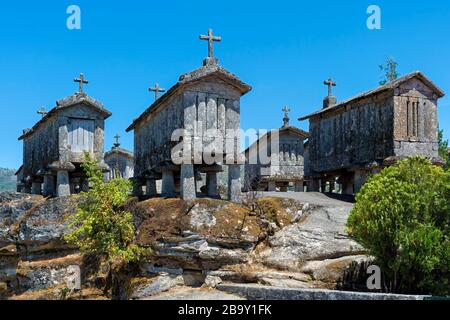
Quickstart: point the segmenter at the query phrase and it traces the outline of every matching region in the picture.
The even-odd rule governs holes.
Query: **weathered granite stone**
[[[180,179],[181,181],[181,198],[184,200],[192,200],[196,198],[196,185],[194,171],[194,165],[190,164],[181,165]]]
[[[228,165],[228,196],[230,201],[235,202],[240,202],[241,200],[241,182],[240,165]]]
[[[146,186],[146,195],[152,197],[157,195],[157,191],[156,180],[154,179],[147,179]]]
[[[168,198],[175,197],[175,187],[174,174],[172,170],[164,170],[162,173],[162,196]]]
[[[254,284],[218,284],[217,289],[227,292],[243,296],[250,300],[423,300],[431,296],[409,295],[389,294],[357,292],[343,291],[320,289],[286,288],[265,286]]]
[[[163,292],[167,291],[171,288],[184,285],[184,281],[182,276],[164,274],[159,276],[154,279],[148,284],[137,287],[131,297],[133,299],[139,299],[144,297],[148,297]]]
[[[43,195],[46,196],[50,196],[55,194],[55,180],[53,175],[49,175],[49,174],[44,176],[43,191]]]
[[[221,283],[222,283],[222,279],[220,277],[208,275],[205,278],[204,285],[208,287],[214,288]]]
[[[69,176],[69,172],[64,170],[58,170],[57,173],[56,190],[56,194],[58,197],[62,197],[69,196],[71,193]]]
[[[296,270],[308,260],[319,260],[337,258],[345,256],[362,254],[365,252],[359,244],[349,238],[345,230],[345,225],[351,207],[341,206],[333,207],[316,207],[302,219],[300,223],[296,223],[288,226],[277,232],[269,238],[267,247],[263,246],[257,255],[258,259],[265,265],[284,269]]]

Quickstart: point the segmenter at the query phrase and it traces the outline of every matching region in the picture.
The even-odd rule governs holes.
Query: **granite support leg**
[[[62,197],[71,195],[70,189],[69,172],[65,170],[59,170],[57,172],[56,193],[58,197]]]
[[[295,192],[304,192],[304,185],[303,181],[296,181],[295,184]]]
[[[196,198],[196,186],[194,170],[194,165],[192,164],[183,164],[182,166],[181,164],[180,181],[180,194],[182,199],[185,200],[192,200]]]
[[[33,183],[32,181],[32,186],[31,193],[35,195],[40,195],[43,193],[41,192],[42,186],[41,182],[38,182],[34,181]]]
[[[154,179],[147,179],[146,182],[146,195],[152,197],[156,196],[157,194],[156,184],[156,180]]]
[[[55,180],[53,175],[46,175],[44,176],[43,189],[43,194],[45,197],[52,196],[55,194]]]
[[[268,181],[268,191],[271,192],[276,192],[276,182],[274,181]]]
[[[207,173],[206,174],[206,182],[207,196],[212,198],[216,198],[219,197],[217,181],[217,172],[209,172]]]
[[[240,165],[234,164],[232,165],[228,165],[228,196],[230,201],[235,202],[240,202],[241,200],[241,186],[240,169]]]
[[[165,170],[163,171],[162,172],[162,193],[161,191],[162,197],[168,198],[172,198],[175,197],[175,186],[174,175],[173,171],[169,170]]]

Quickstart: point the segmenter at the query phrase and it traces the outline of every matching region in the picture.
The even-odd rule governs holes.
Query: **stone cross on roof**
[[[331,77],[328,80],[324,81],[324,84],[328,86],[328,97],[332,97],[332,87],[335,86],[336,86],[336,82],[333,81]]]
[[[117,133],[114,137],[115,139],[114,148],[118,148],[120,145],[119,141],[120,137],[121,136]]]
[[[291,111],[289,107],[287,106],[285,106],[282,110],[284,113],[284,117],[283,119],[284,123],[283,127],[288,127],[289,125],[289,112]]]
[[[75,78],[74,81],[74,82],[78,82],[79,84],[79,92],[77,93],[82,94],[83,92],[83,86],[84,84],[88,84],[90,82],[86,80],[85,81],[84,75],[85,74],[81,73],[79,78]]]
[[[221,42],[221,37],[215,36],[213,34],[213,30],[211,29],[208,30],[208,34],[207,36],[203,35],[200,35],[200,40],[204,40],[208,41],[208,59],[213,59],[214,57],[213,46],[213,42]]]
[[[42,107],[36,112],[41,115],[42,118],[46,116],[47,114],[47,113],[44,107]]]
[[[166,91],[165,89],[161,88],[160,87],[158,83],[157,82],[153,88],[149,88],[150,93],[151,92],[154,92],[155,94],[155,102],[158,99],[160,91],[161,93]]]

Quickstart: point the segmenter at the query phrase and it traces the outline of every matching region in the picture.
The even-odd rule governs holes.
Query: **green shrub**
[[[439,167],[433,166],[427,159],[416,157],[400,161],[395,165],[385,169],[379,174],[371,176],[356,197],[356,203],[350,214],[347,224],[349,233],[371,253],[376,258],[376,262],[383,272],[384,290],[392,292],[450,295],[450,174]]]
[[[128,199],[132,186],[130,181],[118,178],[105,183],[103,174],[97,162],[87,154],[85,162],[82,166],[92,186],[89,191],[83,193],[84,200],[79,204],[76,214],[69,218],[71,232],[64,237],[67,242],[76,246],[83,252],[105,257],[110,266],[110,274],[112,282],[113,299],[127,299],[130,276],[128,271],[130,263],[139,262],[141,258],[151,252],[135,244],[135,231],[132,214],[123,209]]]

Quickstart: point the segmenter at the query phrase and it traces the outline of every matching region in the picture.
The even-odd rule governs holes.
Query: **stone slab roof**
[[[348,104],[380,93],[388,90],[392,90],[398,87],[402,84],[414,78],[418,78],[435,92],[439,98],[443,97],[445,95],[444,91],[437,86],[428,78],[419,71],[415,71],[386,84],[356,96],[344,101],[310,114],[306,116],[299,118],[300,121],[306,120],[314,116],[325,113],[337,110],[344,107]]]
[[[56,102],[56,106],[50,110],[47,114],[30,129],[24,131],[23,135],[21,135],[17,140],[22,140],[28,136],[32,135],[33,133],[49,119],[63,109],[70,107],[77,104],[84,104],[91,107],[104,114],[105,118],[111,117],[112,113],[105,109],[105,107],[98,101],[84,93],[79,95],[78,93],[71,96],[69,96]]]
[[[187,85],[201,80],[210,76],[215,76],[238,89],[243,96],[253,88],[239,79],[238,77],[217,64],[207,64],[202,67],[180,76],[179,81],[149,107],[127,128],[127,132],[134,130],[137,124],[143,120],[148,115],[159,111],[161,106],[171,97],[177,93]]]
[[[280,135],[283,133],[289,132],[293,133],[303,139],[305,139],[309,138],[309,133],[305,131],[294,126],[286,126],[288,127],[283,127],[279,129],[279,133]],[[256,141],[250,145],[246,150],[245,148],[244,154],[248,152],[251,148],[255,146],[259,141],[267,136],[267,140],[270,139],[271,133],[273,131],[271,131],[265,134]]]
[[[104,158],[117,154],[121,154],[125,156],[130,158],[134,158],[134,153],[130,151],[119,147],[120,148],[115,148],[114,146],[111,150],[105,153]]]

